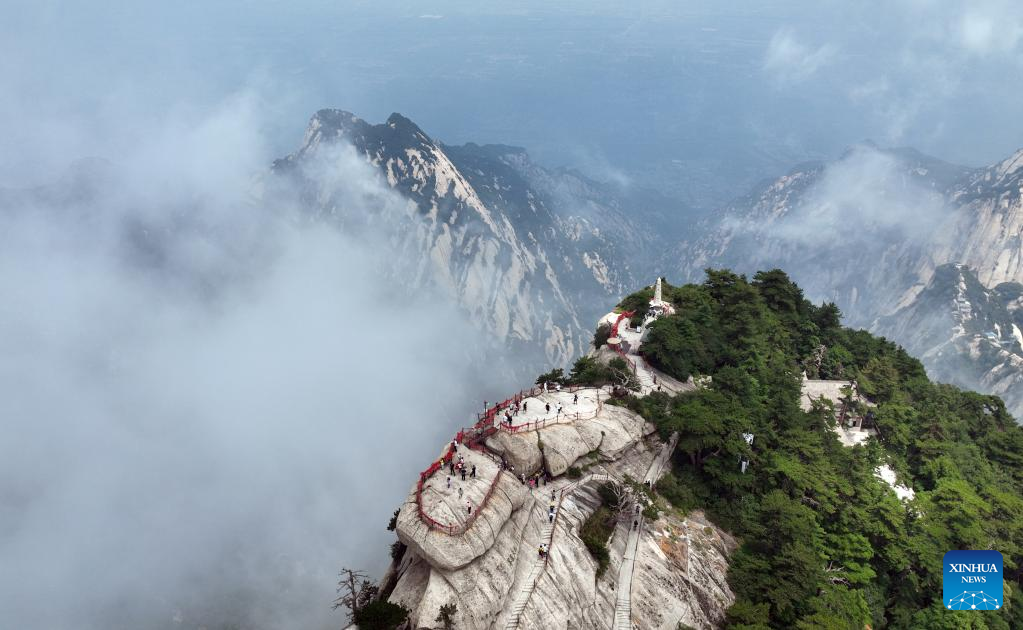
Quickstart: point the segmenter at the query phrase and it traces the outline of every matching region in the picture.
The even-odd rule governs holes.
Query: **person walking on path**
[[[549,413],[550,411],[550,404],[548,401],[545,405],[546,412]]]
[[[559,402],[557,406],[557,416],[560,417],[560,415],[562,412],[562,403]]]
[[[463,466],[461,469],[461,477],[463,482],[466,481],[467,472],[465,467]]]
[[[477,468],[475,464],[473,464],[471,470],[470,477],[472,478],[476,478]]]
[[[578,393],[575,393],[573,397],[573,404],[578,404]]]
[[[450,474],[447,478],[447,488],[450,489],[451,487],[451,478]]]
[[[526,483],[526,479],[524,473],[520,473],[520,478],[523,485],[527,484]]]
[[[523,401],[522,406],[522,411],[525,412],[527,411],[528,401]]]
[[[561,391],[562,387],[561,383],[559,382],[557,383],[556,384],[556,391],[559,392]]]
[[[471,516],[473,507],[470,501],[467,500],[466,503],[467,510],[469,515]]]
[[[459,499],[463,498],[463,488],[459,486],[458,491]]]

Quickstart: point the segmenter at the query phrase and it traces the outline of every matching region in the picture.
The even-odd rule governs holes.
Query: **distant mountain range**
[[[1023,279],[1023,150],[992,167],[976,169],[952,165],[908,149],[884,150],[867,144],[852,148],[836,162],[805,164],[737,200],[713,218],[705,221],[675,248],[680,276],[697,280],[706,266],[726,266],[745,272],[774,267],[786,268],[814,301],[835,301],[853,324],[887,336],[920,357],[935,379],[1004,396],[1017,418],[1023,418],[1023,356],[1018,335],[1020,283]]]
[[[850,324],[887,336],[920,357],[934,378],[1003,396],[1018,419],[1023,417],[1023,298],[1023,150],[988,168],[959,167],[908,149],[881,149],[870,144],[855,146],[833,162],[802,164],[701,219],[673,198],[649,189],[597,182],[577,172],[535,164],[524,149],[501,145],[444,145],[406,118],[394,113],[383,124],[372,124],[342,110],[321,110],[313,116],[298,150],[274,162],[265,182],[298,188],[301,212],[355,234],[371,225],[383,235],[392,268],[385,271],[401,291],[438,294],[460,306],[489,336],[491,347],[466,350],[518,377],[563,364],[586,351],[600,306],[617,301],[625,292],[661,276],[699,282],[706,267],[727,267],[746,273],[777,267],[788,271],[813,301],[835,301]],[[118,185],[117,167],[102,160],[82,160],[50,187],[0,191],[0,208],[16,212],[33,206],[88,222],[89,206]],[[137,261],[161,260],[162,242],[182,227],[180,217],[155,225],[125,226]],[[332,163],[354,159],[377,182],[365,188],[330,170]]]
[[[630,287],[654,275],[654,265],[670,216],[663,212],[670,202],[649,191],[627,191],[593,181],[568,169],[546,169],[533,163],[523,149],[500,145],[448,146],[434,140],[409,119],[394,113],[382,124],[371,124],[343,110],[322,110],[314,114],[299,150],[273,164],[273,173],[297,183],[310,210],[346,224],[365,208],[338,207],[335,183],[315,175],[316,163],[332,157],[338,146],[350,144],[359,155],[378,169],[381,180],[412,203],[411,211],[393,221],[397,276],[408,290],[445,291],[501,343],[515,350],[533,368],[563,364],[588,348],[596,306],[614,302]]]

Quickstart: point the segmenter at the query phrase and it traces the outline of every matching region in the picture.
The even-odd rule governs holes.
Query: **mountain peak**
[[[998,164],[995,169],[998,174],[1004,177],[1010,176],[1016,173],[1019,169],[1023,168],[1023,148],[1019,149],[1012,155]]]

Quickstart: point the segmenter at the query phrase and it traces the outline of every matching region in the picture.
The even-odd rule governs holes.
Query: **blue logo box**
[[[1000,552],[991,550],[956,550],[947,552],[944,557],[943,592],[943,604],[946,609],[957,610],[999,610],[1003,604],[1003,559]]]

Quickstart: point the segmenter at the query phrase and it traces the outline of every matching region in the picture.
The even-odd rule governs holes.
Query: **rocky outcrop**
[[[554,424],[542,429],[517,433],[498,432],[487,441],[488,448],[504,456],[517,474],[532,475],[543,468],[556,477],[564,474],[574,463],[588,454],[610,460],[618,459],[626,449],[632,446],[640,439],[653,431],[654,427],[637,415],[621,407],[605,405],[595,418],[582,421]]]
[[[891,316],[880,319],[875,326],[876,331],[901,342],[911,354],[921,357],[931,377],[936,380],[954,383],[963,387],[1001,396],[1017,420],[1023,420],[1023,307],[1019,296],[1023,295],[1023,285],[1016,283],[1003,283],[992,289],[985,287],[973,270],[964,265],[951,264],[939,267],[927,287],[913,300]]]
[[[727,557],[739,546],[733,538],[712,524],[701,511],[695,511],[683,517],[664,513],[649,526],[650,536],[642,540],[638,548],[637,569],[642,578],[634,584],[632,600],[633,617],[640,628],[675,630],[679,624],[694,628],[719,627],[724,621],[723,611],[735,600],[726,581]]]
[[[485,507],[467,531],[456,536],[429,527],[419,518],[414,487],[400,510],[396,529],[399,540],[434,567],[449,571],[462,568],[489,551],[500,538],[502,530],[513,513],[527,503],[529,494],[525,487],[509,474],[499,473],[495,466],[490,470],[482,470],[478,473],[482,476],[497,474],[496,488]],[[460,504],[453,510],[449,503],[437,502],[427,506],[433,517],[446,522],[455,522],[463,518],[464,510]],[[482,502],[478,492],[475,497],[470,493],[477,508]]]
[[[648,422],[625,408],[604,404],[594,417],[517,434],[501,433],[491,437],[492,446],[503,448],[508,461],[543,462],[555,476],[554,482],[531,489],[492,463],[485,468],[477,463],[479,475],[500,474],[494,498],[464,535],[451,535],[427,528],[417,516],[414,488],[399,515],[397,533],[407,547],[391,569],[394,587],[387,598],[410,608],[413,628],[437,628],[436,615],[443,604],[457,604],[456,627],[468,629],[505,629],[514,602],[528,590],[516,627],[525,629],[574,628],[611,629],[615,611],[617,576],[632,518],[621,520],[610,541],[611,566],[598,578],[598,566],[579,536],[582,524],[602,502],[596,491],[603,479],[643,479],[655,461],[663,459],[662,446]],[[679,622],[698,628],[717,627],[734,598],[726,583],[727,557],[736,546],[729,536],[696,514],[685,517],[664,513],[652,526],[640,533],[640,558],[633,573],[634,618],[642,628],[675,628]],[[552,492],[559,506],[552,531],[549,561],[537,573],[537,546],[548,529]],[[426,503],[439,520],[465,518],[449,502],[439,499]],[[561,473],[572,467],[583,472],[578,482]],[[443,474],[430,479],[431,484],[443,483],[448,492]]]

